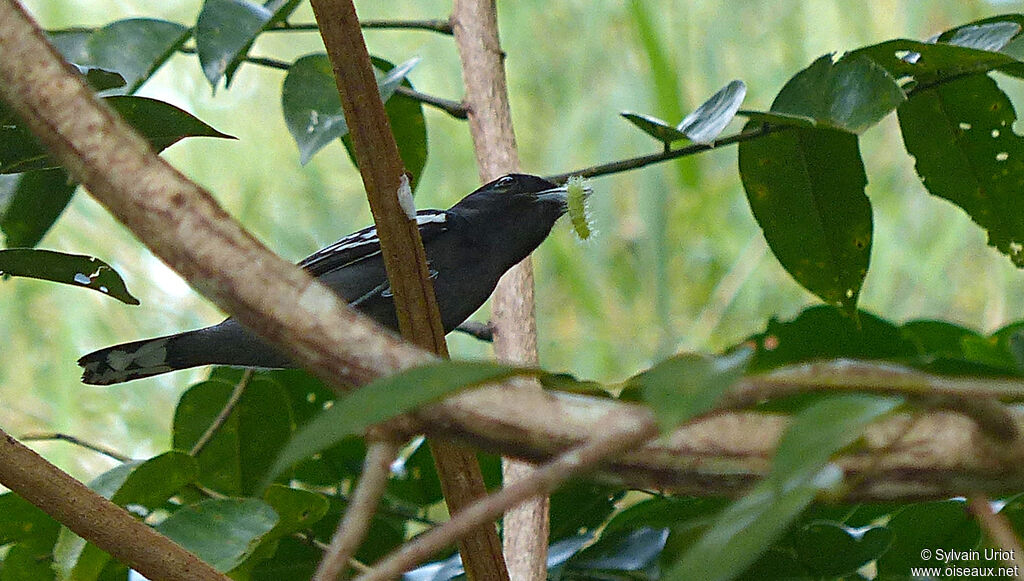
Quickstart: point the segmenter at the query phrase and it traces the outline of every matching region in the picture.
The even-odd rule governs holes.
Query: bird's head
[[[547,236],[555,223],[566,211],[567,188],[533,175],[523,174],[508,174],[482,186],[449,209],[467,228],[463,230],[477,244],[503,246],[506,250],[502,255],[515,256],[517,262],[534,250]]]
[[[503,215],[513,215],[523,219],[538,219],[552,223],[565,212],[566,188],[536,176],[525,174],[508,174],[486,184],[477,189],[450,209],[455,212],[468,218],[476,216],[486,216],[490,219],[495,219]]]

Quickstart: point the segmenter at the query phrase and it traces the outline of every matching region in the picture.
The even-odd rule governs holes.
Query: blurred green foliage
[[[617,114],[624,110],[644,111],[675,121],[732,79],[743,79],[748,86],[747,107],[765,109],[787,79],[821,55],[897,37],[923,39],[952,26],[1007,10],[1006,3],[975,0],[895,1],[743,1],[636,2],[523,0],[498,6],[514,116],[524,171],[540,174],[559,173],[658,149]],[[769,317],[790,318],[816,299],[794,283],[767,250],[742,191],[732,147],[686,159],[593,181],[592,207],[596,236],[583,245],[563,226],[536,253],[541,363],[547,369],[605,381],[619,381],[680,349],[715,350],[763,329]],[[87,195],[77,195],[61,221],[43,240],[40,247],[101,257],[117,268],[143,306],[132,308],[75,289],[26,280],[0,282],[0,332],[6,339],[0,358],[0,425],[16,434],[39,430],[64,430],[138,457],[164,448],[173,405],[182,389],[207,372],[202,370],[105,389],[81,386],[74,361],[84,352],[103,345],[216,322],[221,315],[165,268]],[[359,179],[340,144],[332,144],[303,167],[280,110],[281,71],[244,63],[228,88],[212,92],[194,56],[178,54],[139,92],[180,106],[239,141],[190,139],[163,153],[170,162],[211,190],[227,209],[279,254],[295,260],[370,222]],[[1021,317],[1024,297],[1021,275],[1007,259],[985,245],[985,235],[962,211],[924,192],[903,149],[893,116],[861,139],[875,223],[872,269],[861,292],[860,307],[889,319],[939,318],[988,331]],[[466,124],[426,107],[430,155],[418,188],[418,207],[447,207],[480,184]],[[367,31],[370,53],[394,62],[423,58],[409,78],[418,90],[457,101],[462,93],[458,59],[451,38],[418,31]],[[100,26],[125,17],[150,17],[194,23],[201,2],[31,0],[24,3],[44,27]],[[316,33],[262,34],[251,53],[290,62],[323,48]],[[427,0],[404,3],[356,2],[362,18],[389,18],[400,3],[402,18],[445,18],[451,3]],[[75,466],[83,456],[51,443],[37,447],[73,471],[95,473],[102,465]],[[489,347],[457,334],[450,339],[454,357],[487,355]],[[292,22],[312,22],[309,7],[303,3]]]

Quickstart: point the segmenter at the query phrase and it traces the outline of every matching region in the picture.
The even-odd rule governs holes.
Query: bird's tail
[[[78,360],[78,365],[84,368],[82,379],[85,384],[106,385],[124,382],[205,364],[192,358],[185,357],[183,351],[193,351],[179,348],[194,340],[194,331],[121,344],[105,348],[85,355]]]

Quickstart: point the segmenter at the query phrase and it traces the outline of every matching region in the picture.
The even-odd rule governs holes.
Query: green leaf
[[[271,485],[263,495],[263,500],[273,509],[278,516],[278,522],[267,537],[281,537],[307,528],[321,519],[328,512],[330,505],[329,501],[322,495],[314,492],[277,485]]]
[[[0,175],[0,230],[5,234],[5,245],[9,248],[17,247],[28,248],[36,246],[65,209],[78,186],[62,168],[11,175]]]
[[[204,485],[227,495],[250,495],[261,489],[274,457],[292,435],[292,421],[288,397],[281,385],[254,375],[232,412],[197,457],[201,471],[199,480]],[[174,416],[173,433],[173,446],[180,450],[190,450],[205,432],[224,408],[235,385],[223,381],[213,380],[194,384],[180,399]]]
[[[942,43],[933,44],[901,39],[897,39],[861,48],[849,53],[848,57],[859,56],[867,57],[887,71],[894,78],[904,82],[904,88],[911,89],[918,85],[935,83],[937,81],[974,73],[982,73],[1016,63],[1014,58],[1005,54],[974,49]],[[912,84],[905,83],[912,80]]]
[[[734,80],[717,92],[697,109],[685,117],[677,128],[682,133],[693,142],[709,145],[717,138],[736,114],[746,95],[747,89],[745,83],[739,80]]]
[[[103,100],[115,110],[159,152],[186,137],[202,136],[206,137],[233,138],[214,129],[188,113],[170,104],[153,99],[133,96],[111,96]],[[27,129],[0,107],[0,173],[18,173],[26,171],[57,168],[59,164],[49,156]]]
[[[888,551],[876,561],[879,579],[904,579],[909,577],[912,567],[932,567],[945,565],[935,553],[936,549],[963,552],[977,548],[981,535],[977,523],[970,515],[963,500],[950,500],[938,502],[912,504],[897,512],[886,525],[893,532],[893,541]],[[922,554],[927,549],[931,558],[923,559]]]
[[[282,88],[282,105],[286,124],[300,151],[300,163],[305,164],[318,151],[334,140],[345,136],[348,132],[330,62],[326,54],[312,54],[299,58],[289,69]],[[418,63],[418,59],[411,59],[378,78],[378,87],[385,104],[412,68]]]
[[[567,564],[570,569],[580,571],[641,571],[655,564],[660,556],[669,535],[669,530],[665,528],[642,527],[637,529],[610,532],[605,531],[597,542],[572,557]]]
[[[619,114],[649,135],[667,146],[669,143],[683,139],[687,139],[687,135],[668,123],[658,118],[648,115],[631,112],[622,112]]]
[[[535,374],[536,370],[512,367],[484,361],[445,361],[424,365],[382,378],[348,394],[298,432],[279,454],[270,475],[275,476],[294,463],[333,445],[348,436],[358,434],[367,428],[395,416],[439,399],[457,390],[497,381],[518,375]]]
[[[261,500],[249,498],[245,499],[209,499],[179,510],[156,526],[156,530],[168,537],[221,572],[229,571],[239,565],[257,548],[264,536],[274,528],[278,521],[278,517],[272,508]]]
[[[984,75],[973,75],[921,91],[899,108],[899,121],[907,151],[916,158],[915,169],[930,193],[950,201],[963,209],[980,226],[988,231],[988,243],[1009,257],[1017,267],[1024,267],[1024,212],[1020,212],[1020,184],[1024,179],[1024,140],[1012,130],[1017,117],[1011,102],[991,78]]]
[[[859,133],[874,125],[907,98],[889,72],[870,59],[859,55],[848,55],[833,63],[831,55],[825,55],[791,78],[778,94],[771,107],[771,111],[814,118],[818,125],[852,133]]]
[[[963,47],[995,52],[1000,51],[1019,35],[1022,29],[1021,23],[1024,19],[1018,14],[1014,20],[1008,20],[1003,17],[996,17],[985,22],[971,23],[949,30],[940,35],[938,41]]]
[[[738,349],[733,352],[722,356],[711,356],[695,354],[678,355],[660,363],[627,381],[626,388],[639,391],[642,400],[652,408],[663,431],[667,431],[690,419],[713,409],[724,392],[742,377],[753,354],[751,349]]]
[[[832,522],[814,522],[798,529],[793,536],[793,545],[797,553],[801,564],[809,569],[815,576],[832,578],[851,574],[861,567],[875,560],[885,552],[892,542],[893,534],[887,527],[871,527],[864,531],[856,531]]]
[[[756,356],[750,367],[750,372],[762,372],[789,364],[820,359],[830,359],[841,358],[907,360],[916,357],[918,352],[913,343],[902,335],[899,326],[864,311],[859,311],[856,320],[843,315],[832,308],[819,305],[806,309],[793,320],[782,322],[772,318],[764,332],[750,337],[743,344],[754,344],[757,351]]]
[[[160,505],[186,485],[194,481],[199,471],[194,459],[185,454],[173,451],[162,454],[144,462],[128,462],[114,468],[94,479],[89,485],[91,489],[120,506],[152,509]],[[64,578],[72,578],[78,581],[97,580],[111,558],[109,554],[90,544],[67,529],[62,527],[54,551],[55,565]]]
[[[871,207],[864,190],[867,182],[856,135],[830,130],[794,128],[739,143],[739,167],[744,188],[753,213],[777,259],[796,281],[827,303],[841,308],[852,316],[869,264],[873,228]],[[757,123],[750,121],[745,129]]]
[[[837,484],[840,477],[838,470],[827,468],[828,458],[860,437],[862,428],[898,405],[898,399],[854,395],[836,397],[814,404],[795,416],[790,426],[781,438],[770,475],[750,492],[723,510],[704,534],[670,569],[665,577],[671,579],[701,579],[707,581],[731,579],[751,565],[808,505],[820,491],[831,488]]]
[[[832,455],[860,438],[862,429],[876,419],[888,413],[901,403],[901,399],[863,395],[845,395],[827,399],[811,406],[794,417],[793,422],[780,439],[768,481],[778,488],[783,488],[793,483],[810,482]]]
[[[817,127],[817,121],[810,117],[771,111],[739,110],[737,113],[750,119],[764,124],[775,125],[811,128]]]
[[[84,55],[80,55],[78,60],[73,60],[76,64],[93,66],[118,73],[123,76],[127,85],[124,92],[130,94],[135,92],[190,36],[190,29],[180,24],[158,19],[136,18],[113,22],[93,32],[84,43]]]
[[[128,304],[136,305],[140,302],[130,294],[119,274],[103,261],[89,256],[67,254],[48,250],[28,249],[9,249],[0,251],[0,275],[19,276],[33,278],[78,286],[95,290]]]
[[[230,85],[232,78],[255,39],[267,25],[284,19],[295,9],[299,0],[270,0],[262,6],[246,0],[206,0],[197,19],[194,33],[198,55],[204,74],[214,88],[222,77],[226,77],[226,85]]]
[[[38,536],[56,536],[60,524],[40,509],[13,492],[0,494],[0,547],[25,540]]]

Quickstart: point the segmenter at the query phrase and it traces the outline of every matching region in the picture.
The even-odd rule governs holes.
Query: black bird
[[[566,209],[566,188],[532,175],[509,174],[481,187],[447,210],[419,210],[417,216],[445,332],[454,330],[487,300],[502,275],[539,246]],[[218,325],[167,336],[111,346],[83,356],[77,363],[84,368],[83,383],[104,385],[118,383],[188,368],[211,364],[263,368],[296,367],[290,359],[230,317]],[[301,261],[300,265],[351,305],[389,329],[397,331],[398,324],[375,227],[369,227],[345,237]]]

